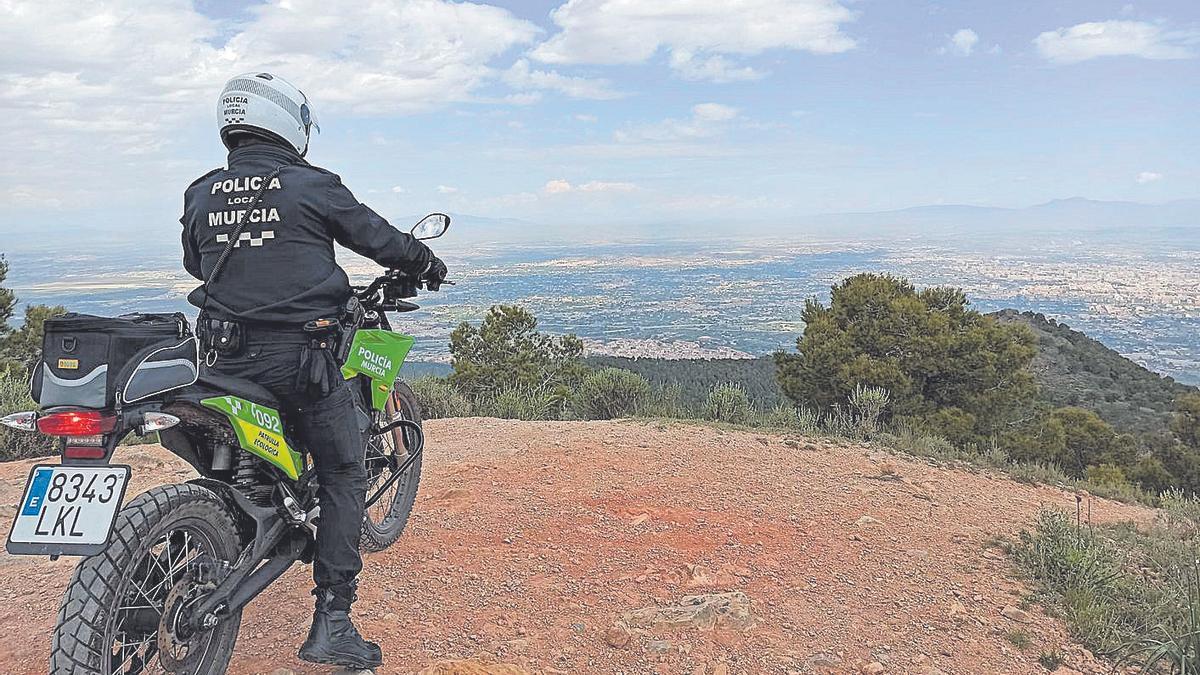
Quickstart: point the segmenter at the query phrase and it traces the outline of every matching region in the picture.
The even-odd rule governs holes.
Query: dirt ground
[[[1022,602],[1029,590],[1013,579],[1011,564],[990,542],[1028,526],[1041,507],[1054,506],[1075,511],[1075,495],[992,476],[904,461],[873,447],[658,422],[532,423],[468,418],[427,423],[428,443],[419,498],[409,530],[390,550],[367,557],[355,614],[364,635],[382,642],[386,661],[378,673],[1041,673],[1040,653],[1058,650],[1070,668],[1085,672],[1108,672],[1068,639],[1061,622]],[[0,555],[0,646],[3,673],[44,673],[57,604],[75,561]],[[230,673],[329,674],[294,657],[310,616],[309,568],[297,565],[248,608]],[[158,447],[120,448],[117,459],[133,465],[135,494],[154,484],[187,479],[190,469]],[[749,615],[743,611],[692,616],[683,610],[658,612],[687,596],[740,592],[748,602]],[[30,462],[0,465],[0,503],[16,505]],[[1147,520],[1152,512],[1088,497],[1095,521]],[[1007,636],[1020,631],[1031,641],[1020,649]],[[741,595],[719,596],[747,609]]]

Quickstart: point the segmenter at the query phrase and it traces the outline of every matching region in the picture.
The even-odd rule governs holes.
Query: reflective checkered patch
[[[234,245],[234,248],[239,248],[243,242],[248,242],[249,246],[255,247],[259,247],[263,246],[264,241],[276,238],[273,230],[264,230],[256,236],[252,233],[248,232],[244,232],[239,235],[238,240]],[[219,243],[229,243],[229,234],[216,234],[216,241]]]

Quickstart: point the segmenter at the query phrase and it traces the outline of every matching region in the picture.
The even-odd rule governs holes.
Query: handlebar
[[[382,311],[408,311],[418,307],[404,299],[418,296],[419,290],[438,291],[441,285],[455,285],[452,281],[444,281],[437,283],[422,278],[418,275],[407,274],[398,270],[389,270],[365,287],[355,286],[351,289],[366,309]]]

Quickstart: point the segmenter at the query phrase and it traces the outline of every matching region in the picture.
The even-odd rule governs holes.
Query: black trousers
[[[236,356],[219,358],[213,368],[216,372],[251,380],[273,392],[285,405],[284,414],[296,424],[301,441],[312,454],[318,478],[321,515],[317,531],[314,579],[317,588],[330,590],[347,610],[354,597],[355,580],[363,566],[358,547],[363,518],[366,484],[363,437],[358,427],[351,390],[338,374],[332,355],[326,350],[307,351],[305,344],[277,341],[267,344],[250,342]],[[324,382],[315,387],[308,373],[314,368],[325,368]]]

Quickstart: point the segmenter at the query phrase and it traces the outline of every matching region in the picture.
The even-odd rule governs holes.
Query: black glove
[[[442,260],[435,256],[432,256],[428,266],[424,272],[420,275],[420,279],[424,282],[427,289],[431,291],[435,291],[439,290],[441,283],[445,280],[448,273],[448,269]]]

